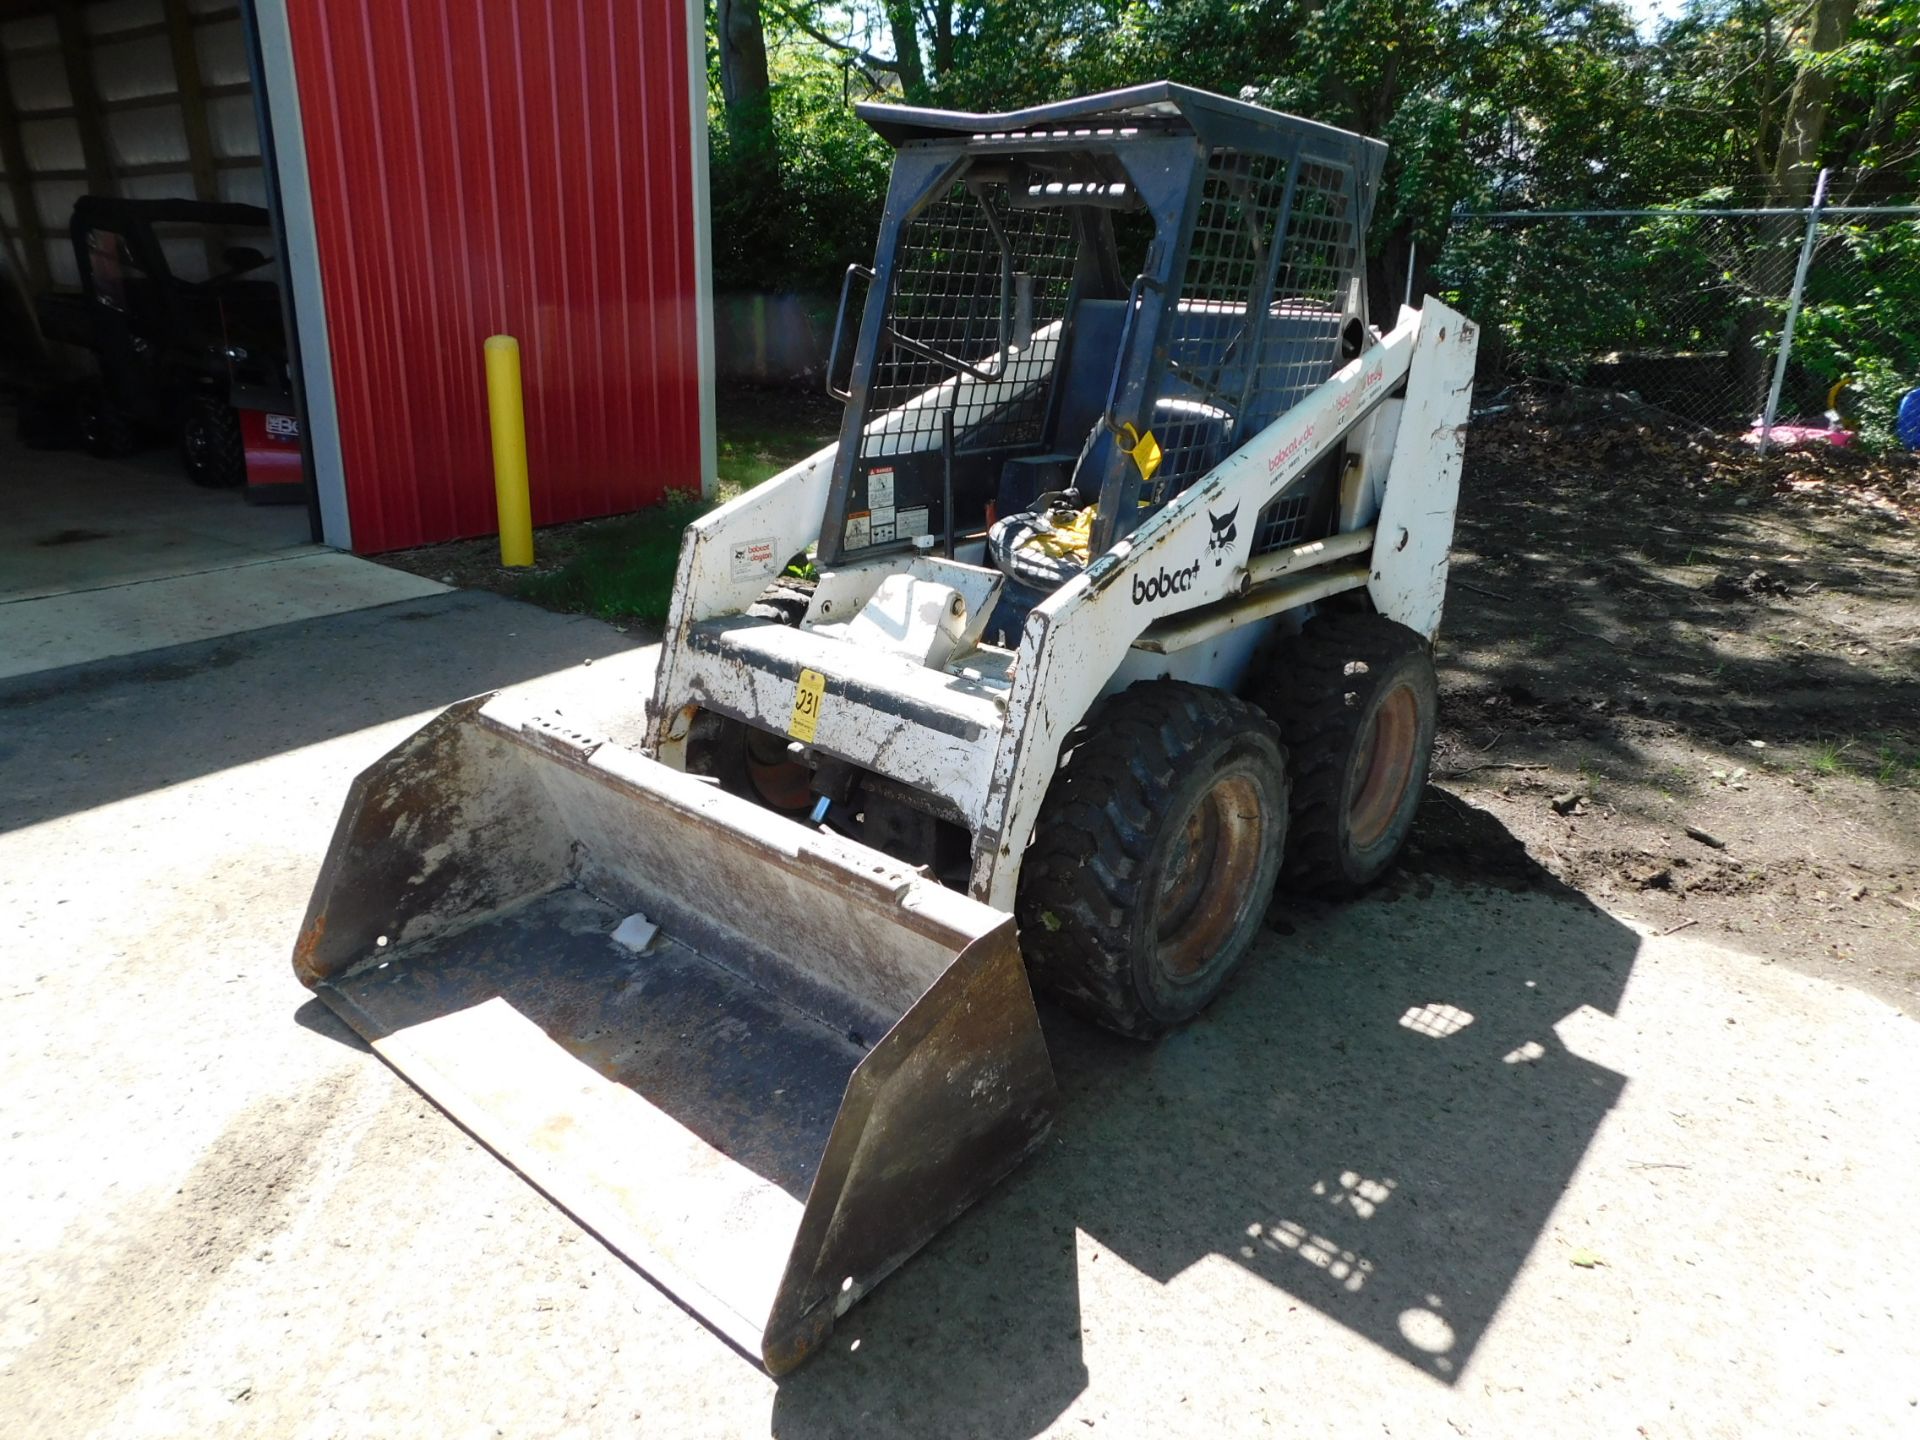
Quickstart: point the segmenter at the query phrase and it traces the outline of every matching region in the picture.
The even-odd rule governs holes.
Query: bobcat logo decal
[[[1214,556],[1214,564],[1218,566],[1223,563],[1223,553],[1233,545],[1237,538],[1237,519],[1238,509],[1237,505],[1223,517],[1215,515],[1209,509],[1208,514],[1211,526],[1211,533],[1208,544],[1208,553]]]

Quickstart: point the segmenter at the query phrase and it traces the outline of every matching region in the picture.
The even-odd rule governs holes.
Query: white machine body
[[[821,572],[805,619],[795,627],[747,617],[745,611],[820,531],[837,447],[829,447],[695,522],[685,536],[649,720],[653,754],[678,764],[695,712],[709,709],[902,783],[973,836],[970,893],[1003,911],[1012,909],[1021,858],[1068,734],[1103,696],[1143,679],[1170,677],[1235,691],[1266,641],[1331,596],[1364,588],[1377,612],[1431,638],[1441,621],[1478,327],[1432,298],[1369,343],[1360,355],[1038,605],[1014,650],[984,643],[980,632],[1003,578],[992,566],[928,555],[860,561]],[[1337,446],[1347,454],[1335,534],[1255,557],[1251,519]],[[800,698],[805,678],[822,681],[812,707]]]

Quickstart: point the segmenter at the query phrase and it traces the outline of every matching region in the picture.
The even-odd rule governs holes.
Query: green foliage
[[[1540,360],[1633,346],[1737,352],[1742,377],[1777,324],[1795,237],[1765,234],[1743,248],[1684,217],[1636,226],[1457,232],[1457,207],[1592,209],[1698,203],[1799,204],[1811,170],[1775,171],[1799,78],[1831,82],[1817,162],[1845,171],[1836,199],[1912,201],[1920,188],[1920,0],[1856,0],[1845,44],[1816,56],[1807,45],[1814,0],[1696,0],[1654,34],[1641,34],[1623,0],[781,0],[766,0],[778,174],[763,175],[714,128],[715,264],[722,288],[834,291],[845,264],[869,256],[886,187],[887,151],[852,113],[854,101],[873,98],[978,110],[1002,109],[1164,77],[1246,98],[1388,140],[1390,156],[1370,231],[1376,299],[1392,292],[1413,247],[1427,264],[1446,248],[1445,288],[1496,328],[1485,353]],[[1899,387],[1920,377],[1920,308],[1913,303],[1914,266],[1849,239],[1871,286],[1810,297],[1808,376],[1850,374],[1875,436]],[[1660,322],[1655,301],[1677,292],[1686,298],[1684,326]],[[895,56],[897,36],[911,36],[909,64]]]
[[[870,258],[890,165],[890,151],[852,110],[843,74],[806,47],[782,46],[775,59],[775,116],[785,162],[785,238],[793,271],[813,282],[836,285],[846,264]]]
[[[1521,373],[1577,379],[1586,362],[1610,352],[1723,353],[1740,347],[1769,348],[1782,311],[1781,294],[1766,288],[1778,257],[1790,270],[1799,235],[1763,236],[1754,225],[1676,210],[1649,219],[1557,219],[1457,227],[1451,237],[1441,273],[1443,296],[1493,329],[1494,361]]]
[[[610,620],[635,619],[655,625],[665,621],[684,527],[713,507],[696,494],[675,493],[662,504],[596,527],[571,561],[553,574],[529,576],[517,586],[519,597],[549,608],[575,611]]]
[[[854,112],[844,72],[808,42],[777,43],[770,58],[774,140],[780,163],[777,175],[765,175],[750,156],[733,154],[718,113],[718,84],[713,83],[710,121],[715,283],[720,290],[821,291],[835,289],[845,265],[870,257],[891,159],[887,147]]]
[[[1892,429],[1900,397],[1920,382],[1920,221],[1908,220],[1874,226],[1856,222],[1843,225],[1824,245],[1810,274],[1805,304],[1796,325],[1793,356],[1821,388],[1846,380],[1844,406],[1868,449],[1887,449],[1897,443]]]

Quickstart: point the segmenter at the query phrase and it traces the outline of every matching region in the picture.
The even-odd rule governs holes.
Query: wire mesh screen
[[[1303,538],[1308,523],[1314,497],[1306,493],[1289,493],[1276,498],[1261,510],[1257,519],[1252,554],[1261,555],[1298,542]]]
[[[1350,174],[1344,169],[1310,161],[1301,162],[1281,253],[1266,343],[1243,424],[1249,434],[1267,425],[1338,369],[1341,325],[1345,317],[1346,289],[1358,266]]]
[[[1235,440],[1234,418],[1244,405],[1245,378],[1254,372],[1262,336],[1257,323],[1271,278],[1274,241],[1286,197],[1287,159],[1216,149],[1211,152],[1169,336],[1169,380],[1151,422],[1164,457],[1144,501],[1159,505],[1218,463]]]
[[[1349,171],[1322,163],[1302,161],[1297,178],[1276,280],[1268,338],[1242,423],[1249,436],[1269,424],[1333,374],[1340,364],[1340,336],[1347,300],[1345,292],[1359,264]],[[1296,492],[1281,495],[1264,507],[1257,517],[1253,554],[1265,554],[1305,538],[1315,496]]]
[[[893,454],[938,448],[945,411],[955,411],[956,449],[973,450],[1030,443],[1039,440],[1046,413],[1048,386],[1072,279],[1076,242],[1069,214],[1062,208],[1014,208],[1007,205],[1004,186],[957,184],[918,213],[903,236],[888,313],[890,332],[877,358],[867,387],[866,414],[898,411],[885,437],[869,431],[862,454]]]
[[[1169,385],[1153,419],[1165,458],[1148,498],[1153,505],[1172,497],[1328,378],[1337,369],[1346,288],[1358,262],[1349,172],[1313,160],[1248,155],[1221,148],[1211,153],[1172,328]],[[1255,554],[1297,540],[1312,507],[1303,499],[1292,497],[1269,504],[1258,519]]]
[[[1436,269],[1444,296],[1483,321],[1482,376],[1538,379],[1617,394],[1712,427],[1746,429],[1765,408],[1798,261],[1811,219],[1805,210],[1721,212],[1688,208],[1624,213],[1460,216]],[[1830,408],[1869,445],[1891,444],[1897,400],[1920,369],[1920,330],[1904,323],[1920,306],[1920,221],[1901,207],[1844,206],[1820,213],[1775,420],[1821,422]]]

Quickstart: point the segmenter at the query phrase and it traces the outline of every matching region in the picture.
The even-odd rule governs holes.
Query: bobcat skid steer
[[[1275,885],[1349,892],[1388,866],[1412,823],[1432,742],[1436,692],[1428,644],[1439,623],[1475,343],[1474,326],[1435,301],[1371,327],[1363,282],[1365,225],[1385,152],[1379,143],[1169,83],[988,117],[876,105],[861,112],[897,150],[874,266],[848,272],[828,384],[847,404],[839,443],[706,516],[687,531],[641,753],[501,695],[446,712],[357,780],[298,943],[296,971],[406,1076],[608,1244],[777,1373],[800,1363],[851,1305],[1028,1154],[1046,1133],[1056,1094],[1028,980],[1102,1025],[1149,1037],[1199,1012],[1248,950]]]

